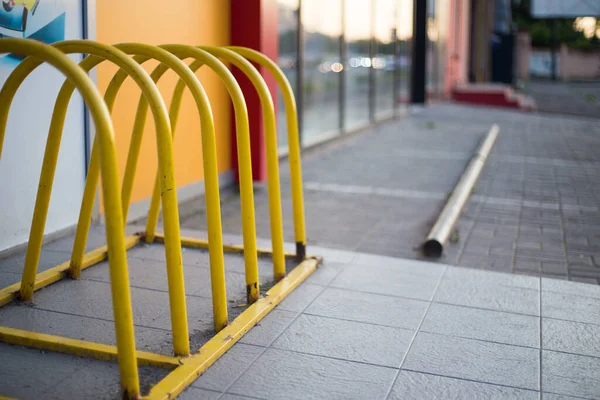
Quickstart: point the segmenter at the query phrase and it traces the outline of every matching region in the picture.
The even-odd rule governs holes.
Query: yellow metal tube
[[[101,62],[103,56],[118,65],[134,78],[151,104],[157,128],[159,163],[164,171],[163,175],[163,186],[168,193],[163,196],[163,203],[168,203],[169,214],[166,213],[165,224],[171,228],[165,230],[166,235],[167,267],[169,281],[170,306],[178,311],[172,314],[174,345],[176,354],[189,355],[189,337],[187,325],[187,311],[185,305],[185,296],[181,255],[177,201],[174,186],[173,158],[170,125],[164,103],[156,87],[146,72],[136,63],[124,53],[113,47],[91,41],[66,41],[52,44],[65,53],[81,53],[92,54],[96,58],[88,57],[82,63],[89,69]],[[94,144],[91,157],[73,251],[72,264],[68,274],[75,277],[79,275],[86,240],[90,222],[95,193],[99,176],[98,147]],[[34,282],[37,268],[37,263],[26,265],[23,282]],[[58,103],[67,105],[72,90],[66,89],[61,91]],[[111,108],[115,100],[109,96],[108,102]]]
[[[150,77],[141,66],[116,47],[102,44],[91,41],[79,41],[75,40],[60,42],[53,45],[64,51],[90,54],[105,57],[116,64],[139,85],[152,111],[156,128],[158,161],[161,179],[161,197],[163,205],[164,215],[163,222],[165,234],[165,249],[174,352],[179,355],[186,355],[190,353],[186,303],[181,249],[179,219],[174,168],[174,159],[171,130],[167,110],[162,97],[156,86]],[[160,49],[141,45],[147,51],[154,54],[161,54]],[[89,170],[98,169],[98,164],[93,162],[94,144]],[[95,188],[98,184],[88,178],[85,184]]]
[[[283,230],[280,189],[279,164],[277,149],[276,119],[273,102],[268,88],[261,75],[251,63],[235,52],[224,48],[202,46],[201,48],[217,57],[229,62],[239,69],[248,77],[258,93],[262,108],[265,136],[267,165],[268,191],[270,215],[271,237],[273,252],[274,277],[277,282],[286,275],[283,242]]]
[[[254,303],[259,297],[259,285],[254,206],[254,199],[250,147],[250,135],[247,109],[241,89],[233,76],[223,63],[207,52],[191,46],[174,44],[159,46],[182,58],[192,58],[196,60],[189,67],[193,72],[205,65],[213,70],[222,80],[228,91],[233,103],[236,125],[238,163],[240,171],[240,188],[242,223],[243,236],[247,298],[248,303]],[[147,222],[146,233],[154,235],[154,226],[158,217],[158,198],[155,194],[152,200]],[[174,98],[180,96],[184,89],[183,82],[179,82],[176,87],[174,96],[172,101],[179,101]]]
[[[121,385],[125,398],[137,398],[140,394],[130,293],[124,237],[124,226],[121,211],[121,200],[119,190],[119,179],[113,129],[109,112],[96,88],[82,69],[78,68],[76,64],[60,51],[37,41],[22,39],[2,38],[0,42],[0,52],[25,54],[36,58],[26,58],[21,64],[33,59],[30,70],[21,70],[20,74],[8,77],[0,93],[0,149],[3,142],[10,105],[18,88],[25,77],[44,60],[61,71],[76,87],[81,94],[89,110],[95,124],[100,152],[100,163],[102,174],[102,188],[106,206],[106,226],[112,290]]]
[[[249,60],[267,69],[274,77],[281,91],[285,108],[287,126],[288,148],[288,158],[290,171],[294,227],[296,247],[296,256],[300,259],[304,259],[306,255],[306,240],[304,206],[302,182],[301,157],[297,110],[294,94],[291,86],[284,73],[275,62],[256,50],[243,47],[232,46],[228,48]]]
[[[154,70],[150,76],[156,83],[168,69],[172,69],[180,78],[183,88],[189,87],[196,103],[201,122],[201,134],[204,171],[205,194],[208,219],[209,245],[214,325],[217,332],[228,324],[227,302],[224,263],[217,161],[216,138],[214,127],[214,121],[208,97],[197,78],[184,62],[164,49],[147,45],[128,43],[114,46],[129,54],[137,54],[133,59],[140,64],[152,58],[162,62]],[[122,189],[124,206],[124,216],[126,214],[138,160],[148,105],[143,96],[141,96],[138,105]],[[169,114],[170,118],[172,135],[174,135],[181,98],[172,100]],[[116,92],[123,81],[124,72],[119,71],[110,83],[107,92]],[[156,198],[160,199],[158,175],[155,187]]]

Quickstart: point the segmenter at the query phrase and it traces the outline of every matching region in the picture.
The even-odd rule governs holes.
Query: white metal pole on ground
[[[422,247],[426,256],[435,257],[441,257],[444,245],[448,239],[457,220],[468,199],[471,192],[484,166],[498,135],[499,131],[498,125],[494,124],[489,131],[473,155],[468,165],[439,216],[435,224],[428,235]]]

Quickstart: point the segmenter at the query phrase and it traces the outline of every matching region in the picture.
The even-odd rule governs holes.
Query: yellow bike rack
[[[304,256],[306,244],[297,120],[294,98],[289,83],[275,63],[256,51],[239,47],[225,48],[174,45],[153,46],[135,43],[127,43],[111,46],[92,41],[79,40],[58,42],[50,46],[26,39],[0,39],[0,51],[27,55],[8,78],[0,92],[0,157],[11,102],[19,86],[34,69],[46,61],[63,72],[68,78],[57,96],[48,136],[24,268],[22,281],[0,290],[0,307],[15,300],[32,300],[33,292],[67,277],[78,279],[82,270],[109,258],[117,346],[113,346],[9,328],[0,326],[0,342],[119,362],[123,396],[132,399],[141,397],[137,365],[160,367],[173,371],[154,386],[145,399],[172,399],[179,394],[316,269],[321,258]],[[96,125],[97,135],[93,146],[71,260],[43,272],[37,273],[44,231],[62,132],[70,98],[75,88],[82,94]],[[175,356],[136,351],[126,251],[142,241],[164,243]],[[209,241],[180,237],[172,144],[183,93],[186,87],[190,88],[200,116]],[[223,81],[232,99],[236,119],[244,245],[224,245],[222,237],[215,129],[209,100],[195,73],[203,64],[213,69]],[[267,144],[268,187],[273,251],[257,249],[251,167],[248,115],[242,91],[232,75],[219,58],[231,63],[246,73],[258,92],[264,115]],[[190,353],[181,251],[181,245],[209,250],[215,336],[195,354]],[[263,66],[274,75],[283,92],[288,124],[289,152],[296,245],[296,253],[284,253],[275,121],[273,103],[264,80],[248,60]],[[159,167],[145,232],[124,237],[124,230],[148,107],[152,112],[156,126]],[[110,113],[122,84],[130,75],[142,90],[136,116],[122,186],[120,191],[113,130]],[[248,308],[229,324],[228,320],[223,251],[244,254]],[[100,175],[105,206],[107,245],[85,253],[85,247],[90,227],[94,201]],[[106,59],[120,67],[108,86],[103,100],[86,73]],[[279,282],[260,298],[257,255],[269,255],[273,257],[274,279]],[[155,84],[169,68],[180,76],[168,111]],[[89,55],[77,67],[64,53],[83,53]],[[160,63],[149,76],[140,65],[151,58]],[[285,257],[297,259],[300,264],[285,277]],[[162,201],[164,235],[155,232]],[[182,60],[187,58],[195,60],[188,66]]]
[[[96,127],[98,142],[101,150],[99,160],[102,171],[102,187],[106,210],[107,247],[105,251],[110,259],[110,271],[117,340],[116,352],[118,356],[122,389],[125,396],[135,398],[139,396],[139,381],[137,367],[129,282],[124,235],[124,224],[121,212],[121,200],[118,185],[119,180],[113,129],[109,111],[93,83],[81,69],[59,50],[31,40],[2,38],[0,42],[0,53],[15,53],[35,57],[35,64],[45,61],[61,71],[80,92],[89,109]],[[2,147],[10,105],[19,86],[19,78],[12,74],[1,89],[0,94],[0,153]],[[56,158],[51,155],[43,161],[42,179],[53,174],[56,166]],[[60,139],[52,130],[46,147],[58,147]],[[32,291],[38,288],[30,281],[28,290]],[[10,299],[16,297],[14,292],[10,292]],[[2,338],[6,339],[4,332]],[[26,72],[22,78],[26,78]],[[119,293],[118,297],[113,295]]]

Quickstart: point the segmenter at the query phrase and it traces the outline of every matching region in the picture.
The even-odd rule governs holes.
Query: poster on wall
[[[54,68],[43,63],[27,77],[17,92],[10,108],[0,165],[0,188],[9,195],[0,197],[0,251],[26,242],[28,238],[43,156],[54,105],[58,92],[66,78]],[[28,38],[49,44],[59,41],[73,39],[82,39],[83,25],[83,0],[0,0],[0,38]],[[71,100],[65,122],[49,213],[46,225],[46,233],[54,232],[74,224],[77,220],[79,205],[85,177],[85,155],[84,109],[81,97],[75,94]],[[0,87],[24,57],[14,54],[0,54]],[[73,54],[68,56],[77,63],[82,59],[82,54]]]
[[[65,2],[49,0],[0,0],[1,4],[0,11],[0,38],[5,37],[34,39],[46,43],[51,43],[65,39],[65,24],[66,10],[67,6]],[[12,54],[13,55],[1,55],[0,64],[14,65],[22,56]]]

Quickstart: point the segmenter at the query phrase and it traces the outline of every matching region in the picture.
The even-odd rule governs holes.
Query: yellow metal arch
[[[247,298],[249,304],[258,300],[260,293],[257,255],[253,184],[250,147],[250,134],[247,108],[242,91],[232,74],[222,62],[208,52],[189,45],[170,44],[159,46],[181,58],[191,58],[196,60],[188,67],[194,72],[203,65],[212,69],[222,80],[232,100],[235,115],[240,186],[240,191],[245,267]],[[159,199],[155,190],[152,198],[146,231],[148,235],[153,233],[153,223],[158,217]],[[178,103],[182,100],[180,95],[178,99],[176,94],[183,91],[185,87],[181,81],[176,86],[171,105],[171,113],[174,117],[178,112]]]
[[[227,48],[239,54],[245,58],[267,69],[274,77],[281,91],[285,108],[287,126],[288,146],[288,158],[290,171],[292,198],[293,215],[297,258],[302,261],[306,255],[306,240],[304,206],[302,182],[301,157],[296,103],[293,91],[289,82],[283,72],[275,62],[256,50],[248,48],[235,46]]]
[[[165,104],[158,90],[149,76],[142,67],[121,51],[111,46],[92,41],[74,40],[55,43],[51,45],[65,53],[83,53],[93,55],[82,61],[83,67],[89,69],[103,61],[104,57],[117,65],[135,80],[148,100],[153,111],[157,134],[157,144],[161,174],[162,201],[164,210],[165,242],[174,349],[175,353],[181,355],[189,355],[189,338],[184,283],[181,256],[178,209],[174,178],[172,140],[169,120]],[[45,188],[45,193],[41,200],[40,207],[36,206],[32,228],[32,235],[28,248],[21,289],[21,297],[27,299],[31,297],[36,276],[47,208],[50,195],[52,179],[40,183],[40,187]],[[92,213],[86,216],[86,210],[92,210],[99,174],[98,149],[94,142],[77,231],[88,231]],[[17,81],[23,75],[22,71],[32,71],[40,62],[24,60],[7,80],[13,82],[13,75]],[[67,88],[58,94],[62,97],[57,100],[57,107],[67,107],[72,91],[72,86],[66,81]],[[57,118],[50,127],[62,129],[64,114],[60,110]],[[85,241],[78,240],[82,235],[78,234],[74,246],[74,252],[85,246]],[[58,148],[51,148],[49,152],[58,152]],[[29,288],[28,292],[23,293],[25,288]],[[39,221],[35,216],[40,215]]]
[[[10,106],[17,90],[25,77],[41,62],[47,62],[62,72],[79,91],[89,109],[96,128],[98,144],[101,150],[99,162],[102,174],[102,188],[106,206],[106,226],[112,294],[119,294],[113,297],[113,302],[121,383],[124,395],[129,398],[137,398],[140,394],[131,303],[124,234],[124,226],[121,211],[121,197],[118,189],[119,180],[113,129],[109,111],[93,83],[77,65],[59,50],[33,40],[4,38],[0,42],[0,53],[16,53],[30,56],[20,64],[33,60],[35,66],[30,70],[21,69],[17,75],[11,75],[0,91],[0,158]],[[54,169],[55,165],[44,165],[43,170],[50,168]]]
[[[140,64],[150,59],[158,60],[161,64],[150,75],[154,82],[158,82],[161,77],[169,68],[179,75],[184,85],[189,87],[196,102],[201,121],[201,135],[205,176],[205,182],[206,204],[208,217],[209,249],[214,322],[215,330],[220,331],[228,322],[221,219],[216,144],[213,116],[207,95],[197,78],[184,62],[167,51],[158,47],[139,43],[125,43],[113,46],[128,54],[137,54],[133,59]],[[137,109],[122,186],[123,213],[126,217],[131,197],[132,189],[141,147],[142,138],[148,107],[148,103],[142,93]],[[125,71],[119,70],[114,76],[108,86],[105,96],[107,103],[112,104],[127,75]],[[171,119],[171,131],[173,136],[176,120]],[[82,258],[84,246],[80,246],[78,257]],[[157,176],[155,189],[160,189],[160,183]],[[91,208],[88,216],[85,220],[89,222],[91,215]],[[82,230],[81,233],[87,235],[88,230]]]
[[[268,193],[270,214],[271,236],[273,255],[274,279],[278,281],[285,277],[285,258],[283,246],[283,230],[278,156],[277,151],[277,144],[276,119],[273,102],[268,88],[263,78],[254,66],[248,61],[233,51],[223,48],[207,46],[198,47],[230,63],[242,71],[249,79],[255,88],[259,96],[263,115],[266,147]]]

